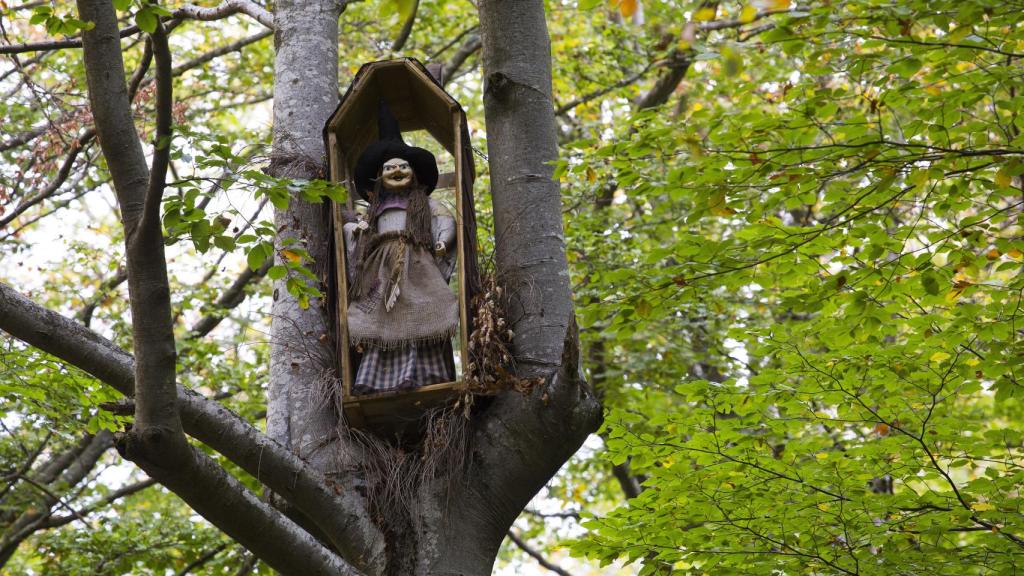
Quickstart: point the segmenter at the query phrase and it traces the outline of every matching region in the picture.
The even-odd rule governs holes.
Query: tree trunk
[[[275,5],[276,47],[274,93],[273,153],[270,171],[274,176],[307,179],[320,177],[325,155],[322,136],[324,123],[336,106],[338,97],[337,54],[339,3],[334,0],[285,0]],[[271,334],[271,364],[267,427],[271,436],[324,471],[327,465],[324,441],[334,435],[336,419],[326,404],[319,401],[316,386],[329,376],[331,350],[324,336],[328,331],[324,309],[318,300],[303,310],[295,297],[287,292],[284,278],[274,283]],[[308,250],[317,264],[328,262],[327,241],[330,233],[322,207],[293,198],[287,208],[275,210],[275,225],[280,235],[279,244],[288,238],[295,238]],[[274,257],[281,264],[280,253]]]
[[[489,139],[499,275],[507,294],[515,337],[514,350],[520,375],[542,381],[531,394],[507,393],[471,421],[467,471],[443,470],[445,477],[423,481],[404,510],[394,513],[381,525],[387,565],[373,567],[388,574],[488,575],[506,531],[519,513],[599,423],[600,408],[580,374],[562,227],[558,184],[551,177],[557,156],[556,129],[552,104],[549,44],[541,0],[511,3],[481,2],[480,11],[487,88],[485,102]],[[302,310],[279,282],[274,291],[272,364],[268,419],[269,433],[343,486],[363,485],[357,458],[372,457],[350,446],[331,404],[323,402],[325,373],[331,366],[329,347],[324,345],[327,322],[319,305]],[[321,131],[324,122],[336,105],[336,16],[329,16],[330,2],[286,2],[276,5],[277,44],[273,172],[279,176],[315,178],[323,157]],[[327,227],[320,208],[294,199],[288,209],[275,213],[278,231],[301,240],[325,271]],[[462,478],[453,484],[447,476]]]

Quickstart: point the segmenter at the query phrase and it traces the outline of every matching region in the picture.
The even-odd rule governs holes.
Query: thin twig
[[[526,553],[533,558],[543,567],[562,576],[573,576],[557,565],[552,563],[545,558],[541,553],[530,546],[523,540],[516,535],[512,530],[508,530],[507,535],[512,542]]]

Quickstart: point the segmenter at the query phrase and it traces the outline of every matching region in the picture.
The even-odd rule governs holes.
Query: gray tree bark
[[[273,150],[271,171],[274,176],[308,179],[320,177],[325,156],[322,128],[338,102],[337,50],[340,3],[335,0],[285,0],[275,5],[275,64]],[[327,338],[328,325],[323,304],[316,300],[306,309],[301,308],[297,299],[286,291],[285,278],[274,283],[271,334],[271,382],[268,399],[268,433],[295,453],[325,469],[331,464],[326,442],[334,436],[337,419],[328,404],[322,401],[318,388],[330,374],[331,347]],[[328,262],[327,243],[330,233],[322,206],[293,199],[287,209],[275,210],[275,224],[282,242],[289,238],[297,240],[308,250],[318,266]]]

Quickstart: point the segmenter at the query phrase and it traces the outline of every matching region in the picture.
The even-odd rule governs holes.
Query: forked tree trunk
[[[355,562],[374,574],[488,575],[505,534],[519,512],[598,425],[601,410],[580,375],[562,227],[558,184],[551,177],[558,150],[551,92],[550,52],[542,0],[507,2],[487,0],[480,2],[487,121],[497,241],[498,277],[508,295],[520,375],[543,380],[529,396],[510,392],[495,399],[469,423],[469,462],[460,482],[453,485],[443,477],[422,484],[402,518],[388,518],[387,528],[370,524],[361,532],[380,539],[353,547],[372,560]],[[318,303],[303,311],[279,281],[274,290],[271,379],[268,402],[268,432],[347,491],[363,485],[359,464],[360,451],[349,444],[334,409],[319,400],[329,361],[324,310]],[[279,176],[315,178],[324,156],[320,129],[337,104],[337,4],[332,0],[278,2],[275,7],[276,43],[273,171]],[[281,236],[294,236],[305,244],[321,269],[326,269],[328,232],[321,209],[294,199],[288,209],[274,215]]]

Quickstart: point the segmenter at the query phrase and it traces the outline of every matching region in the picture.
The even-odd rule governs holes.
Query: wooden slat
[[[340,204],[334,203],[335,213],[334,221],[337,270],[338,302],[338,342],[343,390],[342,399],[350,398],[353,379],[353,370],[347,323],[348,300],[347,273],[347,256],[344,242],[343,223]],[[354,187],[348,173],[347,165],[342,161],[337,164],[344,172],[345,179],[348,183],[349,193],[348,203],[351,208]],[[337,177],[332,172],[332,178]]]
[[[460,339],[460,355],[464,381],[466,371],[469,365],[468,346],[468,308],[469,304],[468,299],[466,271],[466,253],[463,220],[463,201],[464,193],[461,127],[462,116],[460,109],[454,109],[452,115],[452,119],[454,127],[453,131],[456,136],[455,147],[455,180],[456,214],[457,246],[458,252],[457,261],[459,269],[458,275],[459,293],[460,327],[459,335]]]

